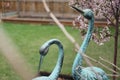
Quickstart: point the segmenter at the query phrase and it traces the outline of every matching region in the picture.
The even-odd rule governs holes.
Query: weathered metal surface
[[[106,75],[106,74],[101,68],[95,67],[94,66],[90,67],[82,68],[82,64],[83,58],[82,54],[84,54],[90,41],[92,34],[94,26],[94,16],[93,12],[89,9],[82,10],[75,6],[72,6],[72,8],[73,8],[79,12],[87,19],[88,19],[89,23],[88,21],[88,30],[85,38],[78,52],[74,61],[72,69],[72,73],[74,80],[109,80]]]
[[[59,54],[57,62],[55,67],[51,74],[48,76],[43,76],[34,78],[33,80],[57,80],[59,76],[62,66],[64,57],[64,53],[63,46],[59,40],[55,39],[52,39],[44,43],[40,49],[40,53],[41,57],[40,60],[42,59],[41,58],[43,59],[47,54],[50,46],[54,44],[56,44],[58,46],[59,50],[58,54]],[[40,61],[40,64],[39,67],[40,67],[42,63],[41,64],[42,61]]]

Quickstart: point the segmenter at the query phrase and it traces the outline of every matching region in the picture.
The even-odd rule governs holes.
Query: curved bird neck
[[[83,58],[81,54],[85,53],[87,47],[91,38],[94,25],[94,16],[93,18],[89,20],[87,33],[81,46],[78,52],[74,61],[72,69],[72,73],[73,75],[77,73],[75,72],[78,71],[80,72],[81,71],[81,67],[79,66],[82,66],[82,62]]]
[[[94,18],[93,18],[89,20],[87,33],[81,46],[78,53],[79,53],[81,50],[83,54],[85,52],[91,38],[94,26]]]
[[[57,79],[61,70],[63,62],[64,56],[64,52],[63,47],[60,42],[55,42],[55,44],[57,44],[59,49],[59,53],[58,58],[56,65],[54,69],[50,75],[49,78],[55,80]]]

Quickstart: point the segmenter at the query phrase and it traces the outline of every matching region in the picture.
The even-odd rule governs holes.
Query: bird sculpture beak
[[[72,8],[76,10],[82,14],[84,14],[84,11],[77,7],[78,6],[72,5],[71,6]]]
[[[39,73],[41,66],[43,58],[43,56],[40,56],[39,64],[38,69],[38,73]]]

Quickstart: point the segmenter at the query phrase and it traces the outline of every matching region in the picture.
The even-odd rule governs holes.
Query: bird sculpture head
[[[38,69],[39,67],[38,72],[40,69],[40,67],[42,63],[42,61],[41,61],[44,56],[46,56],[49,50],[49,44],[48,43],[44,43],[46,44],[42,45],[39,51],[40,55],[41,55],[39,65]],[[31,80],[49,80],[51,79],[47,76],[40,76],[42,77],[38,77]]]
[[[91,9],[85,9],[83,10],[78,7],[74,5],[71,5],[71,7],[80,13],[87,19],[89,20],[93,18],[94,16],[94,15]]]
[[[41,47],[39,52],[41,56],[45,56],[48,52],[49,50],[49,46],[50,45],[46,44],[42,46]]]

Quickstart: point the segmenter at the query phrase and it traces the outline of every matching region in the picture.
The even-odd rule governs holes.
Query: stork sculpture
[[[59,56],[58,57],[57,63],[53,71],[52,72],[49,76],[41,76],[41,77],[38,77],[31,80],[57,80],[58,77],[62,67],[62,64],[63,64],[63,59],[64,59],[64,50],[63,50],[63,46],[59,40],[56,39],[52,39],[43,44],[42,47],[40,48],[40,54],[42,57],[41,58],[44,57],[48,53],[49,48],[51,45],[56,44],[58,47],[59,48]],[[41,62],[41,61],[40,62]],[[40,64],[41,64],[41,63]]]
[[[93,12],[89,9],[82,10],[76,6],[72,5],[71,6],[71,7],[79,12],[87,19],[88,19],[89,23],[88,21],[88,28],[86,36],[84,39],[84,40],[75,58],[72,68],[72,75],[74,79],[75,80],[109,80],[107,76],[106,77],[106,73],[100,68],[96,67],[92,66],[94,67],[90,67],[82,68],[82,64],[83,58],[82,54],[85,53],[87,47],[91,38],[92,32],[93,32],[94,24],[94,16]]]

